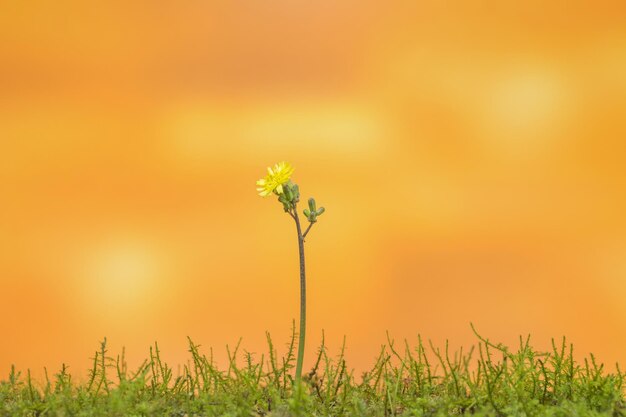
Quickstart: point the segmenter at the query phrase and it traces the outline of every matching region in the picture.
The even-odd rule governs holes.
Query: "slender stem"
[[[302,238],[305,239],[310,230],[314,223],[309,223],[308,227],[307,228],[304,233],[303,232]]]
[[[304,236],[303,236],[297,210],[294,206],[293,215],[296,225],[298,237],[300,268],[300,323],[299,340],[297,362],[295,379],[297,385],[301,379],[305,343],[306,323],[306,285],[305,266],[304,243]]]

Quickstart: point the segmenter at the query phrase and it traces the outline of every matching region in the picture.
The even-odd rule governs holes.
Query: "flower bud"
[[[291,204],[287,197],[285,193],[279,195],[278,200],[283,206],[285,212],[288,212],[291,206]]]
[[[284,189],[284,194],[285,194],[287,199],[289,202],[293,201],[293,191],[290,185],[291,184],[287,184],[283,187]]]
[[[306,219],[310,218],[310,214],[311,214],[309,210],[308,209],[304,209],[303,211],[304,215],[308,218]]]
[[[316,212],[316,216],[318,216],[324,213],[325,212],[325,208],[324,207],[320,207]]]
[[[309,208],[311,212],[315,212],[316,210],[316,203],[314,198],[309,198],[308,202]]]

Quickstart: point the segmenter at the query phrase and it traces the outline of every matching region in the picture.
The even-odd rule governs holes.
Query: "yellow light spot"
[[[571,121],[572,99],[566,80],[555,68],[537,66],[508,71],[495,79],[485,98],[483,126],[486,130],[485,136],[489,142],[490,147],[502,154],[519,157],[524,155],[537,156],[550,151],[561,137],[567,122]]]
[[[259,145],[269,142],[272,147],[291,150],[304,149],[308,152],[329,154],[329,152],[350,154],[377,151],[385,134],[380,115],[373,111],[354,104],[328,101],[309,103],[278,103],[273,106],[257,108],[246,117],[246,122],[242,124],[241,139],[246,148],[257,149]]]
[[[195,162],[201,169],[206,169],[208,161],[222,160],[227,157],[255,160],[302,152],[312,155],[349,155],[353,158],[359,155],[374,155],[383,150],[384,138],[389,135],[383,116],[380,112],[357,103],[331,100],[313,100],[271,100],[260,105],[234,108],[192,102],[179,105],[165,116],[162,131],[164,135],[164,150],[170,157],[175,156],[185,161],[185,165]]]
[[[144,308],[153,303],[161,280],[162,270],[162,263],[155,249],[150,246],[148,242],[121,239],[104,243],[89,250],[83,258],[80,267],[79,282],[83,292],[85,302],[90,308],[104,312],[108,315],[117,313],[123,314],[133,310]]]
[[[517,74],[505,80],[495,89],[495,100],[493,108],[496,118],[505,127],[513,129],[527,129],[535,127],[541,127],[548,123],[553,116],[559,103],[559,89],[558,82],[547,74],[537,73]]]

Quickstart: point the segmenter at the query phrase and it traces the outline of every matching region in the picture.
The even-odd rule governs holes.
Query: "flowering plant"
[[[289,163],[283,161],[276,164],[272,167],[267,168],[268,174],[263,178],[256,182],[258,194],[264,197],[271,195],[278,195],[278,201],[282,204],[284,211],[292,217],[295,223],[298,237],[299,256],[300,264],[300,321],[299,340],[295,379],[297,384],[301,379],[306,329],[306,283],[305,264],[304,245],[305,239],[312,227],[317,222],[317,218],[325,212],[324,206],[317,208],[315,200],[309,197],[308,204],[308,208],[304,209],[303,213],[309,223],[305,231],[303,233],[297,209],[297,205],[300,200],[300,193],[298,185],[292,182],[291,179],[294,169]]]

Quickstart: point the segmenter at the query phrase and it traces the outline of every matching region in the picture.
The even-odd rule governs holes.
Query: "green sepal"
[[[291,206],[291,204],[287,197],[285,193],[279,195],[278,200],[283,206],[285,212],[287,212],[290,210]]]

